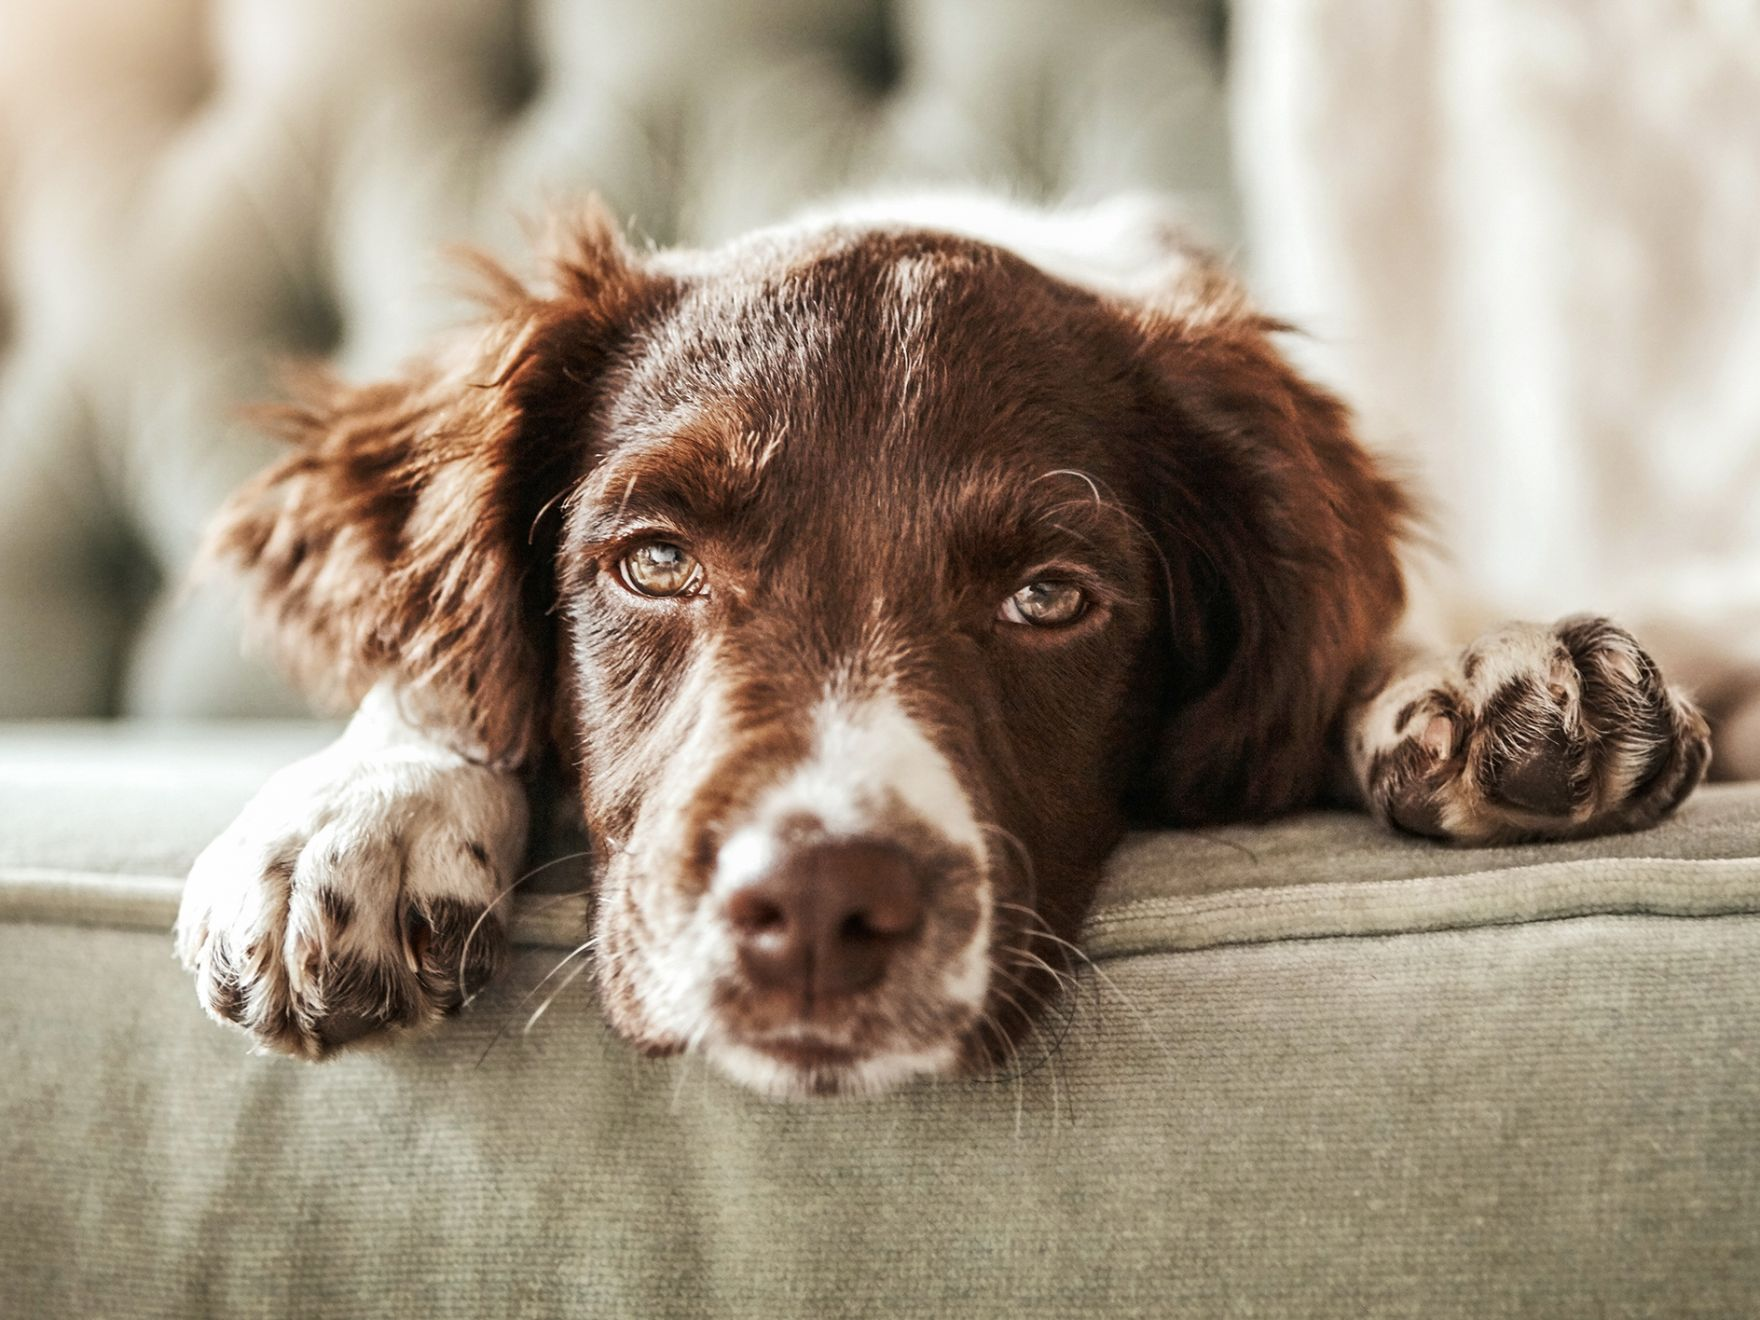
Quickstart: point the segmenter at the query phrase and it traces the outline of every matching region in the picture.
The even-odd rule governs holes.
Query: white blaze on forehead
[[[892,275],[895,286],[904,298],[913,298],[933,291],[939,281],[934,261],[925,257],[906,257],[893,262]]]
[[[813,741],[807,758],[763,798],[755,814],[760,828],[797,814],[812,817],[832,835],[859,835],[884,824],[883,814],[900,806],[951,844],[984,860],[984,840],[971,801],[947,759],[890,691],[850,700],[833,690],[828,692],[813,713]]]
[[[829,226],[908,227],[943,231],[1007,249],[1053,277],[1102,292],[1141,293],[1175,284],[1192,265],[1180,238],[1189,225],[1171,199],[1151,193],[1122,194],[1087,206],[1039,207],[977,191],[935,190],[849,197],[801,216],[794,224],[808,231]],[[901,262],[900,277],[908,275]]]

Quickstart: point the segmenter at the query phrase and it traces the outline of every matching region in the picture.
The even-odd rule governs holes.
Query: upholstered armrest
[[[270,770],[324,740],[314,726],[23,727],[0,738],[0,1032],[7,1155],[0,1187],[0,1310],[8,1314],[379,1313],[473,1316],[566,1310],[612,1315],[1742,1314],[1760,1294],[1760,1054],[1760,787],[1708,789],[1659,830],[1595,843],[1469,852],[1393,838],[1354,816],[1316,815],[1261,828],[1139,836],[1121,850],[1086,938],[1094,962],[1008,1077],[920,1087],[880,1101],[779,1106],[728,1085],[694,1060],[641,1060],[604,1032],[583,977],[525,1030],[565,974],[543,980],[581,938],[583,869],[563,863],[518,908],[513,974],[428,1039],[315,1067],[246,1055],[243,1038],[204,1019],[167,936],[184,867]]]

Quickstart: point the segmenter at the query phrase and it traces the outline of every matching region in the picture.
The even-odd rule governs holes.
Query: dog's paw
[[[1595,835],[1647,827],[1673,811],[1703,779],[1711,757],[1707,722],[1689,700],[1666,684],[1655,662],[1628,633],[1603,618],[1571,617],[1551,626],[1513,624],[1484,635],[1439,669],[1409,673],[1375,698],[1363,731],[1364,785],[1372,810],[1389,822],[1416,833],[1467,844]]]
[[[344,740],[272,777],[231,826],[196,861],[186,886],[176,930],[177,953],[196,978],[199,999],[212,1017],[242,1026],[262,1049],[316,1060],[363,1038],[423,1027],[456,1010],[490,979],[505,952],[506,936],[495,903],[518,864],[524,841],[526,808],[519,780],[427,743],[364,748]]]

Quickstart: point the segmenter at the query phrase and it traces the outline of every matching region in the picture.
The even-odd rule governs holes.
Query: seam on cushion
[[[1507,925],[1594,915],[1698,917],[1760,914],[1760,859],[1607,858],[1536,864],[1455,875],[1305,884],[1283,888],[1244,888],[1203,894],[1139,899],[1091,914],[1082,943],[1092,957],[1116,957],[1288,940],[1391,935]],[[0,922],[70,924],[169,932],[176,916],[184,881],[168,877],[0,866]],[[514,944],[570,948],[588,937],[585,896],[539,894],[514,898],[509,926]]]
[[[0,866],[0,924],[53,924],[170,932],[177,915],[185,880],[153,875],[64,870],[40,867]],[[515,897],[509,935],[516,945],[572,947],[587,937],[586,897],[573,894],[539,894]]]
[[[1249,893],[1278,893],[1303,889],[1323,889],[1330,886],[1437,883],[1451,881],[1482,881],[1490,877],[1509,877],[1532,871],[1549,871],[1567,868],[1594,868],[1598,870],[1630,866],[1658,866],[1672,868],[1733,865],[1755,867],[1756,878],[1760,878],[1760,856],[1690,858],[1640,855],[1628,856],[1575,858],[1488,867],[1472,871],[1446,872],[1346,882],[1328,881],[1304,881],[1294,885],[1234,885],[1190,895],[1171,894],[1153,895],[1100,906],[1096,914],[1131,916],[1141,909],[1159,911],[1170,905],[1184,906],[1210,899],[1226,899]]]
[[[1707,910],[1686,914],[1645,909],[1597,909],[1499,921],[1493,920],[1384,931],[1343,931],[1302,935],[1282,935],[1260,938],[1219,939],[1210,943],[1175,947],[1159,944],[1117,948],[1091,955],[1091,962],[1111,964],[1142,958],[1177,957],[1223,949],[1271,947],[1276,945],[1352,941],[1377,942],[1481,930],[1494,930],[1553,925],[1606,918],[1622,921],[1760,921],[1760,910],[1744,907],[1725,910]],[[1073,974],[1081,976],[1083,971],[1078,965]]]
[[[160,876],[61,870],[51,867],[0,867],[0,921],[9,924],[66,924],[169,931],[177,911],[184,881]]]
[[[1083,942],[1090,954],[1120,956],[1149,951],[1178,952],[1226,945],[1296,939],[1388,935],[1517,924],[1602,914],[1701,917],[1760,913],[1760,859],[1603,858],[1547,863],[1457,875],[1307,884],[1286,888],[1228,890],[1205,894],[1142,899],[1092,915]]]

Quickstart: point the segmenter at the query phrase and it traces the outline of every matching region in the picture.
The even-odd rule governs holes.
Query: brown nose
[[[823,842],[783,852],[768,868],[744,881],[726,900],[725,914],[733,930],[742,967],[758,985],[818,996],[851,994],[877,983],[893,955],[917,936],[923,921],[923,885],[920,871],[906,852],[896,846],[872,840],[853,839]]]

